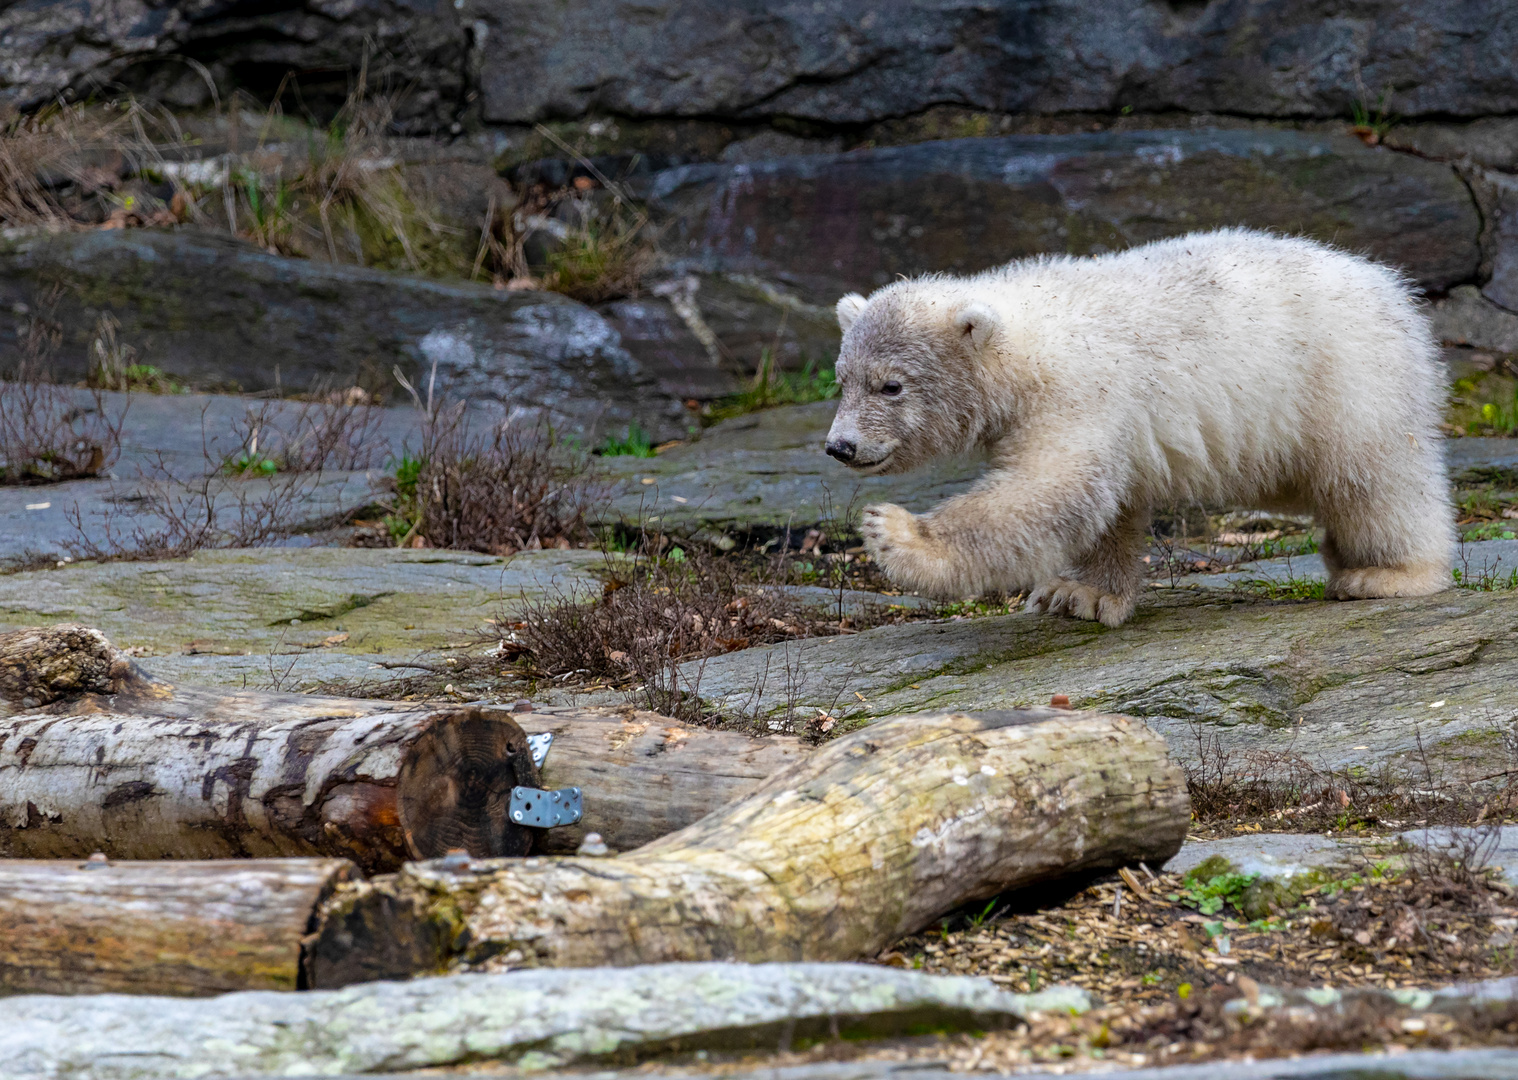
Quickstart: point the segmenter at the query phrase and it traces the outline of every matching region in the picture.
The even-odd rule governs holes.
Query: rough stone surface
[[[1447,344],[1468,345],[1501,353],[1518,353],[1518,315],[1499,306],[1483,295],[1480,289],[1471,285],[1462,285],[1451,290],[1449,297],[1434,303],[1431,313],[1435,332]]]
[[[0,106],[30,110],[71,89],[82,95],[122,85],[181,107],[208,104],[214,91],[189,60],[200,64],[224,97],[237,86],[269,99],[289,71],[301,71],[305,100],[314,104],[339,104],[350,90],[350,77],[367,57],[375,57],[370,76],[410,88],[401,100],[401,118],[423,128],[442,127],[462,110],[469,83],[469,33],[459,7],[445,0],[359,0],[351,3],[305,0],[275,4],[220,3],[197,0],[74,0],[68,4],[36,0],[6,6],[0,17]]]
[[[13,311],[40,310],[50,281],[67,285],[52,314],[66,333],[55,363],[61,378],[83,378],[97,317],[107,311],[120,321],[119,338],[139,350],[144,361],[197,385],[231,384],[245,390],[305,390],[332,384],[394,387],[392,368],[399,366],[415,383],[437,365],[439,391],[474,401],[495,401],[519,413],[543,412],[562,428],[599,429],[637,420],[661,438],[685,434],[684,410],[633,360],[608,322],[586,307],[556,293],[496,291],[484,286],[440,283],[381,271],[273,256],[245,243],[185,228],[169,230],[116,230],[56,235],[28,234],[0,241],[0,361],[12,362],[24,318]]]
[[[933,104],[955,104],[1000,111],[1038,112],[1184,109],[1252,115],[1342,117],[1364,88],[1397,87],[1393,106],[1402,116],[1501,114],[1518,110],[1518,13],[1503,3],[1370,2],[1344,12],[1305,1],[1111,4],[1081,0],[1036,4],[1015,0],[979,5],[916,0],[882,9],[865,1],[714,4],[707,0],[680,0],[652,8],[625,0],[580,0],[545,11],[528,0],[477,0],[469,5],[488,26],[481,80],[484,117],[495,122],[524,122],[594,113],[639,116],[795,117],[832,123],[860,123],[917,112]]]
[[[1166,865],[1167,870],[1184,873],[1213,857],[1225,858],[1239,873],[1259,875],[1268,880],[1285,881],[1317,871],[1333,871],[1363,861],[1362,848],[1315,834],[1286,834],[1282,833],[1233,837],[1211,841],[1188,842]]]
[[[1501,877],[1510,884],[1518,885],[1518,826],[1502,826],[1494,828],[1456,829],[1445,827],[1410,830],[1399,835],[1400,839],[1415,847],[1424,847],[1462,859],[1468,859],[1471,863],[1501,870]]]
[[[692,268],[765,275],[809,289],[815,302],[831,300],[846,289],[872,289],[901,275],[935,271],[970,272],[1040,252],[1100,253],[1198,229],[1241,224],[1315,236],[1404,268],[1425,288],[1438,292],[1476,277],[1480,264],[1481,217],[1467,187],[1448,165],[1365,145],[1351,136],[1268,130],[1158,131],[965,139],[737,165],[699,164],[668,169],[639,182],[639,189],[671,222],[663,241],[670,254]]]
[[[829,3],[681,0],[651,6],[626,0],[579,0],[546,8],[529,0],[353,0],[255,4],[80,0],[11,4],[0,23],[0,102],[30,108],[71,87],[84,91],[114,78],[180,104],[201,104],[210,92],[177,53],[202,63],[224,92],[236,85],[270,96],[286,70],[302,71],[307,99],[321,91],[339,98],[366,55],[398,86],[410,85],[405,116],[439,127],[466,110],[473,92],[486,122],[515,124],[591,114],[637,117],[785,118],[856,124],[917,113],[936,104],[1015,112],[1182,110],[1260,116],[1341,118],[1355,100],[1395,87],[1391,109],[1403,117],[1500,115],[1518,110],[1518,13],[1499,0],[1452,4],[1434,0],[1371,0],[1344,11],[1304,1],[1110,4],[1087,0],[1034,4],[1018,0],[976,5],[928,0],[879,7],[862,0]]]
[[[1202,742],[1216,736],[1225,748],[1290,750],[1319,765],[1342,767],[1388,761],[1419,768],[1419,741],[1435,758],[1492,772],[1508,767],[1502,738],[1514,718],[1510,688],[1518,669],[1518,594],[1454,590],[1430,597],[1345,603],[1269,601],[1247,592],[1153,590],[1130,621],[1116,630],[1060,617],[1026,614],[881,627],[855,635],[761,647],[712,659],[685,672],[702,697],[735,712],[808,720],[818,709],[858,720],[916,711],[993,709],[1047,703],[1054,694],[1067,694],[1073,706],[1143,716],[1183,758],[1196,759]]]
[[[337,678],[354,681],[392,678],[407,673],[376,668],[378,662],[407,662],[444,645],[474,638],[489,620],[510,612],[520,596],[589,595],[601,587],[590,571],[603,563],[599,553],[580,551],[528,552],[509,559],[455,552],[310,548],[207,551],[179,561],[88,564],[0,576],[0,629],[78,621],[104,631],[119,647],[136,650],[159,678],[203,684],[300,687]]]
[[[1057,987],[1036,995],[1010,994],[983,978],[933,976],[855,964],[719,964],[654,965],[619,969],[542,970],[432,978],[295,994],[248,992],[198,1000],[102,995],[74,997],[20,996],[6,1000],[7,1023],[0,1027],[0,1055],[12,1080],[96,1080],[390,1072],[499,1060],[537,1069],[664,1045],[677,1038],[683,1047],[774,1045],[785,1029],[800,1037],[828,1032],[830,1020],[849,1030],[898,1035],[917,1025],[976,1029],[1040,1011],[1088,1008],[1084,991]]]
[[[1481,1048],[1450,1051],[1415,1051],[1393,1055],[1369,1054],[1313,1054],[1299,1058],[1258,1062],[1216,1061],[1203,1064],[1146,1069],[1105,1071],[1099,1075],[1131,1080],[1351,1080],[1518,1080],[1518,1050]],[[944,1066],[876,1059],[848,1062],[819,1062],[798,1066],[696,1074],[684,1069],[678,1075],[684,1080],[816,1080],[943,1080],[948,1074]],[[1018,1080],[1047,1080],[1072,1075],[1066,1072],[1018,1072]],[[596,1073],[595,1080],[605,1080],[662,1075],[645,1069],[637,1073]],[[1008,1080],[1011,1074],[978,1073],[985,1080]],[[541,1080],[558,1080],[558,1074],[546,1074]]]
[[[1491,276],[1481,291],[1485,297],[1510,312],[1518,312],[1518,183],[1513,177],[1499,177],[1499,191],[1496,203],[1496,218]]]
[[[828,507],[840,522],[849,503],[894,501],[920,511],[967,486],[984,465],[977,461],[950,462],[903,476],[858,478],[820,452],[837,403],[829,401],[749,414],[712,427],[698,441],[670,449],[651,459],[625,457],[601,459],[600,469],[621,483],[606,515],[628,521],[656,524],[681,534],[743,532],[751,529],[782,530],[788,526],[804,530],[828,518]]]

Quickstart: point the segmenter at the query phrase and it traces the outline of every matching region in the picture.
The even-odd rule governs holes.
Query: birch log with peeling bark
[[[506,711],[475,708],[421,709],[406,704],[173,686],[152,679],[93,629],[65,626],[0,635],[0,691],[12,708],[31,710],[0,720],[0,854],[14,858],[83,858],[96,851],[124,860],[319,855],[350,858],[370,873],[395,868],[408,858],[434,857],[455,846],[500,856],[526,854],[533,836],[506,819],[510,787],[540,783],[522,732]]]
[[[435,864],[411,864],[394,876],[340,888],[325,905],[305,956],[310,986],[329,986],[423,972],[527,966],[573,967],[706,960],[845,960],[866,956],[967,902],[1073,875],[1144,862],[1160,865],[1180,849],[1191,816],[1183,771],[1170,760],[1164,740],[1137,719],[1039,708],[1012,712],[907,716],[883,720],[825,746],[771,777],[745,798],[672,835],[613,859],[541,858],[483,863],[457,872]],[[392,944],[402,939],[418,944],[408,956]]]
[[[548,851],[573,851],[587,831],[599,832],[612,849],[631,849],[700,819],[807,752],[799,740],[693,728],[653,713],[606,709],[524,712],[176,686],[155,680],[93,628],[67,625],[0,635],[0,713],[11,713],[0,721],[0,856],[80,859],[97,850],[119,859],[324,855],[350,858],[371,873],[396,869],[404,860],[433,858],[456,846],[480,857],[525,853],[529,841]],[[509,825],[503,803],[515,783],[584,789],[586,815],[579,825],[540,832]],[[540,779],[522,746],[522,732],[555,734],[553,748]]]
[[[192,862],[0,860],[0,993],[137,993],[199,995],[246,989],[295,990],[298,985],[302,941],[318,905],[337,884],[357,876],[351,862],[331,859],[282,859],[278,860]]]

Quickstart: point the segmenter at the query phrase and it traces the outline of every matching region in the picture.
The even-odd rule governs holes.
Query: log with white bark
[[[114,858],[157,859],[321,855],[349,858],[371,872],[397,867],[407,858],[439,856],[452,846],[500,856],[526,854],[532,835],[506,821],[506,804],[512,785],[540,783],[523,733],[506,711],[474,708],[424,709],[405,704],[175,686],[153,680],[98,632],[78,625],[0,635],[0,692],[17,713],[0,720],[0,853],[13,858],[82,858],[98,850]]]
[[[318,903],[339,883],[356,876],[352,863],[331,858],[197,862],[95,861],[0,860],[0,993],[87,993],[110,992],[198,995],[245,989],[297,989],[302,945]]]
[[[888,718],[833,742],[770,777],[748,796],[671,835],[616,858],[528,858],[449,869],[437,863],[407,865],[399,875],[339,888],[326,903],[305,955],[309,985],[329,986],[423,972],[527,966],[573,967],[706,960],[844,960],[867,956],[959,906],[1007,891],[1144,861],[1158,866],[1179,851],[1190,819],[1183,771],[1170,760],[1163,738],[1127,717],[1038,709],[996,713],[923,715]],[[409,957],[392,944],[402,939],[416,944]]]
[[[524,854],[532,842],[549,851],[573,851],[586,831],[597,831],[614,850],[632,848],[694,822],[806,752],[797,740],[693,728],[651,713],[605,710],[518,712],[480,706],[458,707],[177,686],[156,680],[94,629],[68,624],[0,636],[0,855],[30,858],[82,858],[97,850],[116,858],[194,858],[320,855],[350,858],[372,874],[461,847],[476,857]],[[504,815],[510,787],[518,785],[583,788],[586,814],[579,826],[543,831],[512,826]],[[553,749],[540,777],[525,750],[523,731],[554,733]]]

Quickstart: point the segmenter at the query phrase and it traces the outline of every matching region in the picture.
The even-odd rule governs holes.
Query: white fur
[[[993,466],[971,491],[919,516],[889,505],[866,510],[866,544],[890,577],[904,586],[941,595],[1033,589],[1029,605],[1117,625],[1130,614],[1141,583],[1138,560],[1152,507],[1189,501],[1314,514],[1325,529],[1330,595],[1339,598],[1426,594],[1448,586],[1453,527],[1439,426],[1444,390],[1435,341],[1407,283],[1394,270],[1308,240],[1231,229],[1176,238],[1097,258],[1041,257],[962,279],[937,276],[887,285],[862,308],[839,301],[845,339],[838,369],[845,395],[834,431],[861,446],[860,459],[888,461],[876,472],[908,467],[929,455],[907,453],[917,425],[932,431],[939,453],[988,446]],[[944,408],[970,411],[960,445],[948,445],[923,404],[906,401],[915,390],[930,396],[952,376]],[[896,377],[904,381],[900,399],[877,400],[867,382]],[[959,366],[969,367],[974,387],[966,392]]]

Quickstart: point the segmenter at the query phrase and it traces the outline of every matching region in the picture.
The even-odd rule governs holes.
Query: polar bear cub
[[[964,278],[932,275],[841,298],[836,309],[844,335],[836,371],[842,398],[825,449],[856,472],[871,475],[906,471],[934,457],[985,448],[991,466],[969,491],[917,516],[897,505],[871,505],[862,518],[866,548],[896,584],[936,596],[968,596],[994,589],[1029,592],[1028,607],[1118,625],[1130,616],[1143,580],[1140,559],[1152,507],[1189,501],[1314,514],[1326,533],[1321,550],[1330,573],[1327,594],[1338,599],[1424,595],[1450,586],[1453,521],[1439,428],[1444,389],[1435,341],[1409,285],[1396,271],[1310,240],[1228,229],[1175,238],[1100,257],[1039,257]]]

